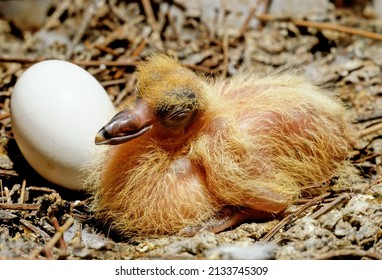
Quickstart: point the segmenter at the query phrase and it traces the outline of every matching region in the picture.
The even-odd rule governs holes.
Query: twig
[[[71,62],[78,65],[85,66],[89,66],[98,67],[102,65],[107,66],[122,66],[134,66],[134,68],[137,64],[137,61],[134,59],[124,59],[126,60],[116,61],[90,61],[72,60]]]
[[[244,34],[247,29],[250,22],[252,20],[256,13],[259,7],[263,2],[264,4],[266,0],[258,0],[250,10],[247,17],[244,22],[239,31],[238,38],[241,38]]]
[[[67,250],[67,246],[65,241],[62,235],[59,240],[59,244],[60,248],[66,251]],[[52,220],[53,225],[56,231],[59,231],[60,229],[60,227],[58,221],[56,217],[53,217]]]
[[[66,10],[68,9],[72,2],[72,0],[66,0],[62,2],[61,3],[55,11],[46,21],[44,25],[38,32],[43,32],[41,31],[47,30],[54,26],[65,11]]]
[[[362,163],[366,161],[369,161],[373,159],[381,156],[382,154],[380,153],[376,153],[368,156],[364,156],[366,157],[361,158],[358,160],[353,161],[355,164]]]
[[[378,123],[369,127],[364,129],[358,133],[357,137],[360,138],[358,137],[363,137],[379,131],[382,130],[382,122]]]
[[[184,46],[184,44],[185,44],[180,35],[180,33],[176,25],[172,16],[171,15],[171,9],[167,9],[166,16],[168,20],[169,24],[171,27],[173,31],[173,33],[179,45],[180,46]]]
[[[118,106],[121,102],[125,100],[125,99],[128,95],[128,94],[132,92],[135,84],[136,82],[136,77],[137,76],[133,75],[132,76],[127,83],[125,87],[120,93],[117,97],[114,103]]]
[[[45,242],[49,242],[51,238],[50,237],[46,232],[39,228],[35,226],[31,223],[28,221],[24,219],[20,219],[20,223],[22,224],[29,229],[38,235],[42,237],[42,238]]]
[[[158,25],[156,19],[155,19],[153,10],[151,4],[150,0],[142,0],[142,4],[146,15],[148,24],[150,25],[153,30],[153,31],[157,32],[158,30]]]
[[[310,216],[311,218],[316,219],[335,208],[346,202],[351,198],[351,194],[344,193],[336,198],[335,200],[327,204],[322,208],[315,212]]]
[[[24,179],[22,183],[20,196],[18,200],[19,205],[20,204],[23,204],[25,201],[25,191],[26,183],[26,179]]]
[[[223,70],[221,65],[215,68],[211,69],[211,68],[200,65],[186,64],[185,65],[185,66],[193,70],[201,72],[205,72],[210,74],[214,74],[218,73]]]
[[[290,20],[283,19],[279,19],[275,17],[268,14],[262,14],[254,16],[259,20],[262,21],[289,21],[297,26],[308,27],[316,28],[321,30],[325,29],[328,30],[332,30],[345,33],[359,36],[375,40],[379,40],[382,41],[382,34],[380,34],[349,27],[342,25],[333,23],[321,22],[317,22],[295,19],[288,19]]]
[[[136,48],[132,51],[131,56],[132,57],[138,57],[146,46],[147,42],[147,39],[146,38],[142,38],[142,39]]]
[[[382,180],[382,179],[379,179],[375,181],[368,185],[369,186],[365,188],[362,192],[363,194],[368,193],[371,188],[380,184],[381,184]]]
[[[4,187],[4,191],[6,200],[6,204],[8,205],[12,205],[12,203],[9,190],[7,187]],[[1,205],[0,203],[0,207],[1,209]]]
[[[9,193],[9,197],[10,201],[7,203],[12,203],[11,199],[12,197],[13,196],[20,191],[21,187],[21,185],[19,184],[14,184],[12,188]]]
[[[227,77],[228,70],[229,54],[229,36],[227,32],[225,30],[223,37],[223,42],[222,46],[223,52],[223,66],[222,77],[225,78]]]
[[[90,4],[86,10],[82,20],[78,29],[72,41],[67,50],[66,55],[65,54],[66,59],[70,59],[71,58],[73,53],[74,47],[78,44],[85,33],[89,25],[92,18],[99,7],[104,4],[104,0],[92,0]]]
[[[26,57],[10,56],[6,56],[4,57],[0,57],[0,62],[13,63],[27,64],[31,64],[39,62],[45,60],[45,58],[32,58]]]
[[[7,96],[7,97],[11,96],[11,90],[7,90],[5,91],[0,91],[0,96]]]
[[[380,119],[382,118],[382,114],[381,113],[377,113],[372,116],[360,116],[356,118],[353,122],[354,123],[359,123],[371,121]]]
[[[301,189],[301,194],[303,198],[312,197],[312,194],[316,193],[315,190],[320,189],[326,189],[326,190],[330,187],[334,186],[338,180],[339,176],[338,174],[333,174],[331,177],[325,180],[320,183],[315,183],[307,186],[303,186],[299,189]]]
[[[98,61],[90,60],[79,60],[73,59],[75,60],[68,60],[71,62],[78,65],[88,67],[100,67],[101,65],[106,66],[112,66],[110,67],[117,66],[115,67],[121,66],[119,67],[128,66],[134,67],[138,64],[136,59],[125,59],[120,61],[96,60]],[[55,59],[53,58],[46,58],[42,57],[32,58],[24,57],[10,56],[6,56],[4,57],[0,57],[0,62],[15,63],[28,64],[32,64],[46,60],[51,59]]]
[[[78,224],[77,228],[74,234],[74,235],[70,241],[70,244],[73,248],[78,249],[82,248],[82,223]]]
[[[0,170],[0,176],[18,176],[17,172],[13,170]]]
[[[304,212],[310,207],[320,202],[325,198],[329,196],[330,194],[331,193],[327,192],[319,196],[314,198],[310,201],[302,206],[296,211],[287,216],[283,219],[271,230],[259,241],[265,242],[269,242],[272,237],[281,229],[286,225],[297,218],[298,216]]]
[[[50,252],[51,250],[59,240],[62,236],[70,227],[73,224],[74,220],[71,216],[64,224],[63,226],[59,228],[51,239],[45,246],[44,248],[38,248],[31,253],[29,257],[31,259],[35,259],[43,250],[46,252]]]
[[[6,197],[5,196],[4,198],[5,194],[2,181],[0,178],[0,190],[1,198],[2,200],[0,201],[6,201]]]
[[[56,190],[46,187],[41,187],[33,186],[29,186],[31,187],[27,187],[26,190],[31,191],[40,191],[49,193],[53,193],[57,191]]]
[[[33,211],[38,210],[40,206],[35,204],[16,204],[0,203],[0,209],[18,210],[24,210]]]
[[[111,11],[120,21],[125,22],[126,22],[128,18],[122,13],[119,10],[116,5],[116,0],[109,0],[111,1],[107,1],[107,3]]]
[[[94,45],[95,48],[102,51],[107,53],[113,56],[118,56],[118,53],[112,49],[104,45]]]
[[[327,253],[311,258],[314,260],[326,260],[334,258],[347,257],[352,256],[363,257],[367,257],[373,259],[382,260],[382,255],[378,254],[379,253],[366,251],[359,249],[340,249],[338,250],[333,250]]]
[[[294,205],[298,205],[305,204],[311,201],[313,199],[309,198],[301,198],[297,199],[294,203]]]
[[[101,85],[105,87],[108,86],[116,85],[119,84],[123,84],[127,83],[128,79],[126,78],[120,78],[122,79],[118,79],[107,81],[105,81],[101,82]]]
[[[30,47],[35,43],[36,39],[37,38],[42,34],[56,25],[59,25],[60,21],[60,18],[63,14],[71,5],[73,0],[66,0],[64,1],[60,1],[61,3],[57,5],[56,9],[53,14],[48,17],[45,21],[44,25],[32,36],[26,46]]]
[[[1,114],[0,117],[0,121],[1,121],[10,117],[10,113],[8,112]]]

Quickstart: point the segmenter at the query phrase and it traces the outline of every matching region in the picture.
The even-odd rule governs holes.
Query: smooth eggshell
[[[41,175],[53,183],[72,189],[80,189],[83,169],[89,164],[101,147],[94,145],[94,139],[97,132],[117,112],[106,92],[97,80],[90,74],[80,67],[68,62],[56,60],[48,60],[34,65],[25,71],[17,82],[11,97],[11,119],[14,136],[22,153],[31,166]]]

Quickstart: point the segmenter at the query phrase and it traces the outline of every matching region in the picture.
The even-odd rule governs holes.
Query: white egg
[[[87,166],[102,147],[94,145],[94,139],[98,130],[109,121],[116,111],[106,92],[97,80],[90,74],[80,67],[68,62],[56,60],[48,60],[34,65],[25,71],[17,82],[11,97],[11,122],[15,139],[22,153],[31,166],[41,175],[53,183],[72,189],[81,189],[81,184],[83,168]]]

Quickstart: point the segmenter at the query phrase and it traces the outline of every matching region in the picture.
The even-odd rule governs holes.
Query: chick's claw
[[[237,226],[247,221],[257,220],[258,221],[262,220],[267,219],[273,214],[269,213],[259,210],[254,210],[249,208],[245,208],[232,206],[228,206],[219,211],[215,216],[203,223],[199,225],[193,226],[188,226],[183,229],[179,232],[179,235],[184,236],[191,237],[197,234],[198,232],[206,230],[214,233],[218,233],[230,228]]]
[[[237,216],[236,209],[233,207],[227,207],[220,211],[216,215],[205,222],[199,225],[193,226],[188,226],[183,229],[179,232],[179,235],[186,236],[190,237],[195,235],[199,232],[204,230],[214,232],[212,233],[217,233],[222,231],[233,226],[234,226]]]

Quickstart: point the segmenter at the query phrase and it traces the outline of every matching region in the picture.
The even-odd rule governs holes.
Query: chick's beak
[[[100,145],[106,144],[109,145],[116,145],[124,143],[136,138],[142,135],[148,131],[152,128],[152,116],[148,107],[142,102],[138,102],[134,109],[126,109],[121,111],[114,116],[97,134],[95,138],[95,144]]]

